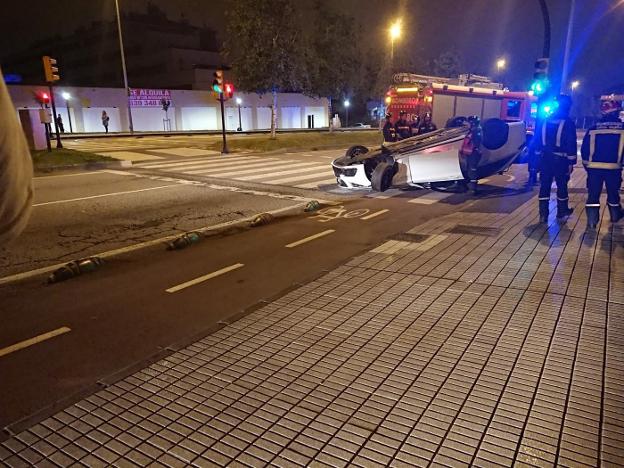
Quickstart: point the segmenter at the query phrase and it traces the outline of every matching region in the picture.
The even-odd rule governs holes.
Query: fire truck
[[[493,82],[487,77],[468,74],[461,75],[456,79],[402,73],[394,75],[394,83],[386,93],[385,102],[387,111],[391,113],[393,122],[397,120],[401,111],[405,112],[408,120],[413,121],[417,116],[421,118],[427,113],[431,113],[432,119],[438,128],[443,128],[452,117],[478,115],[482,121],[491,118],[498,118],[507,122],[523,121],[529,130],[534,127],[537,108],[537,99],[529,92],[515,92],[504,89],[500,83]]]

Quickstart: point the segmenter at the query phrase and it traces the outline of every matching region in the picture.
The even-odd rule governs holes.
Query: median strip
[[[363,220],[368,220],[376,217],[385,213],[389,211],[389,209],[382,209],[382,210],[375,212],[361,218]]]
[[[165,291],[169,293],[173,293],[187,288],[206,281],[213,278],[217,277],[229,272],[240,268],[244,266],[244,264],[237,263],[237,264],[232,265],[216,271],[181,284],[170,288]]]
[[[300,240],[286,245],[285,247],[288,248],[292,248],[306,243],[319,238],[323,237],[332,233],[336,231],[332,229],[330,229],[311,236],[305,238]]]
[[[52,338],[59,335],[69,332],[71,329],[67,327],[62,327],[57,329],[37,336],[27,340],[22,341],[13,345],[0,349],[0,357],[4,356],[19,350],[23,349]]]

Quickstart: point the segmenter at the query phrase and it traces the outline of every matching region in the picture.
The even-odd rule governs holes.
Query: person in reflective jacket
[[[581,149],[583,164],[587,172],[587,180],[588,196],[586,206],[586,210],[589,228],[595,228],[599,222],[600,196],[603,185],[606,185],[607,199],[611,222],[618,222],[623,216],[619,193],[622,181],[622,171],[624,152],[624,124],[619,119],[619,114],[622,109],[621,103],[614,101],[604,101],[601,105],[602,118],[597,124],[589,129],[584,137]]]
[[[541,169],[539,199],[539,209],[540,223],[548,222],[551,186],[554,178],[557,186],[557,218],[560,219],[570,215],[574,211],[568,207],[568,182],[577,158],[577,149],[576,128],[574,123],[569,117],[572,102],[570,97],[566,95],[561,95],[556,99],[557,107],[553,116],[547,119],[542,120],[536,131],[535,138],[537,138],[536,150],[540,156],[540,163]]]
[[[395,131],[398,139],[405,139],[411,137],[411,130],[409,122],[406,119],[406,113],[402,110],[399,115],[399,119],[395,125]]]
[[[395,128],[391,121],[392,116],[389,112],[386,116],[386,120],[383,126],[382,130],[384,142],[392,142],[396,141],[396,133]]]

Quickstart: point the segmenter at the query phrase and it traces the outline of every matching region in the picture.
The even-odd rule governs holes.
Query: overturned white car
[[[467,125],[454,128],[447,128],[392,143],[387,143],[377,149],[371,149],[361,146],[353,146],[347,151],[346,155],[333,161],[332,166],[339,185],[347,188],[370,187],[376,191],[384,191],[391,187],[442,187],[466,180],[468,172],[467,159],[460,154],[461,145],[469,132]],[[489,119],[482,124],[483,138],[481,148],[482,155],[478,164],[478,178],[484,178],[504,171],[509,168],[525,149],[526,143],[526,128],[523,122],[505,122],[499,119]]]

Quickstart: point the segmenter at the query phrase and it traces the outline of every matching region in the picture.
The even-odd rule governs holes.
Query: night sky
[[[502,55],[508,59],[509,67],[504,76],[505,82],[525,87],[531,80],[534,60],[542,54],[543,25],[538,0],[333,0],[333,4],[356,18],[365,32],[365,47],[387,47],[387,28],[391,20],[399,16],[403,17],[406,34],[396,46],[405,48],[429,60],[448,50],[459,52],[466,72],[493,74],[495,60]],[[571,58],[570,79],[580,79],[583,94],[595,95],[613,91],[624,92],[624,0],[577,0]],[[0,59],[10,53],[17,44],[24,45],[33,40],[67,32],[98,19],[112,20],[114,11],[114,0],[21,0],[3,4],[3,13],[0,17]],[[174,20],[185,18],[193,25],[206,25],[223,32],[225,0],[150,0]],[[552,69],[555,80],[560,71],[570,4],[570,0],[547,0],[552,18]],[[149,0],[119,0],[124,11],[144,11]]]

